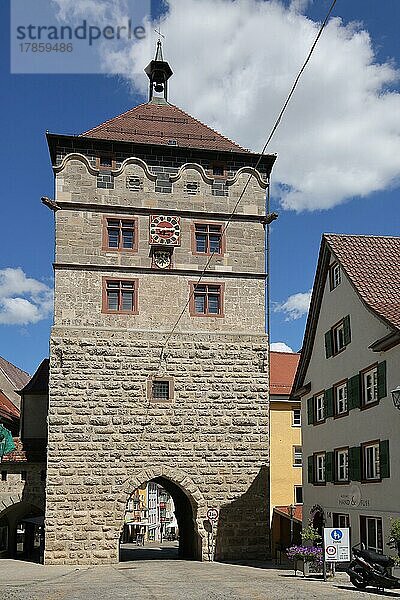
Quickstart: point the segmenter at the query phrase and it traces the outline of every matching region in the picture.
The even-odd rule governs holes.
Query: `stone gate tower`
[[[56,199],[47,203],[55,212],[56,242],[55,271],[55,321],[51,336],[48,461],[46,496],[46,563],[110,563],[118,561],[118,546],[127,499],[136,487],[151,479],[160,482],[174,497],[181,536],[181,555],[199,559],[208,557],[208,538],[204,526],[208,507],[220,509],[216,540],[216,559],[265,558],[269,550],[268,463],[269,459],[267,353],[264,317],[264,247],[265,195],[275,155],[266,155],[255,170],[259,158],[169,103],[166,86],[172,72],[159,47],[155,58],[145,70],[150,79],[150,100],[78,136],[47,135],[56,182]],[[250,183],[226,231],[226,223],[250,175]],[[201,281],[200,275],[213,254]]]

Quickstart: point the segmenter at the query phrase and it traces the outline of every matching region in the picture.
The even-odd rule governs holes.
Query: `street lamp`
[[[400,385],[393,390],[391,392],[393,403],[395,407],[396,408],[400,410]]]

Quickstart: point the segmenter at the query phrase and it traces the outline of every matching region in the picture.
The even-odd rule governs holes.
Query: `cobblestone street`
[[[263,567],[253,567],[225,564],[192,562],[176,560],[143,560],[121,563],[114,566],[77,569],[73,567],[44,567],[39,565],[2,559],[0,563],[0,600],[101,600],[109,598],[113,600],[246,600],[294,600],[330,598],[349,599],[400,598],[400,594],[393,592],[382,594],[359,592],[349,582],[347,575],[339,573],[333,582],[325,583],[319,579],[295,577],[293,571],[270,568],[268,564]]]

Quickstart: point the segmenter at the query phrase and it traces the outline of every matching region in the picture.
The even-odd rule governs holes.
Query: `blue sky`
[[[135,105],[144,100],[145,79],[136,75],[132,80],[122,68],[122,76],[92,75],[10,75],[9,46],[9,2],[1,2],[0,12],[3,34],[0,38],[0,64],[2,79],[2,197],[0,215],[3,231],[0,240],[0,301],[21,299],[34,305],[34,310],[27,304],[12,304],[27,311],[27,323],[6,324],[1,319],[4,304],[0,306],[0,355],[32,373],[48,351],[48,342],[51,324],[48,290],[52,286],[53,234],[53,215],[39,202],[42,195],[53,197],[53,179],[44,132],[79,133]],[[393,170],[386,172],[385,143],[385,138],[377,140],[371,164],[380,168],[369,188],[352,187],[352,182],[343,182],[336,174],[337,187],[344,187],[340,197],[328,193],[320,184],[303,189],[299,182],[301,171],[277,170],[279,182],[300,190],[298,196],[284,196],[278,186],[272,199],[273,209],[279,211],[279,219],[273,226],[271,283],[274,306],[281,305],[292,295],[308,292],[312,285],[321,234],[325,232],[398,235],[400,222],[398,203],[399,192]],[[190,67],[191,48],[187,48],[188,62],[180,58],[175,43],[173,17],[162,24],[167,34],[166,51],[177,76],[171,82],[171,92],[183,108],[248,146],[252,144],[253,138],[245,138],[256,113],[263,124],[263,111],[250,100],[231,101],[232,111],[227,122],[223,121],[226,108],[219,114],[219,104],[206,104],[201,98],[210,99],[211,95],[206,85],[210,63],[199,61],[197,49],[192,47],[195,75]],[[341,17],[345,26],[352,21],[362,22],[362,30],[369,32],[375,55],[372,62],[382,64],[389,60],[392,70],[400,64],[400,42],[398,34],[400,7],[398,0],[387,0],[379,4],[370,0],[338,1],[334,14]],[[285,343],[295,350],[301,347],[306,315],[294,320],[286,310],[272,312],[272,341]],[[303,149],[291,146],[296,132],[284,139],[285,127],[278,141],[278,163],[285,165],[285,154],[303,157]],[[295,121],[303,123],[314,110],[298,100],[291,108],[285,128]],[[304,4],[304,13],[311,21],[323,18],[329,3],[324,0]],[[284,56],[288,82],[298,66],[290,63],[292,56],[283,36],[280,56]],[[268,66],[253,85],[269,89],[271,73]],[[190,0],[180,9],[175,0],[175,14],[182,10],[182,17],[190,25]],[[332,115],[331,92],[325,107],[323,98],[318,99],[319,108]],[[189,90],[186,94],[182,82],[191,72],[194,98]],[[340,154],[346,154],[347,148],[338,143],[334,157],[340,167]],[[226,42],[216,34],[213,38],[216,50],[226,48]],[[276,103],[264,120],[266,134],[272,122]],[[398,82],[393,79],[390,84],[386,82],[384,90],[398,91]],[[4,285],[15,288],[1,296],[1,273]],[[219,91],[229,97],[231,93],[229,78],[225,78],[228,88]],[[332,51],[325,56],[325,64],[337,59]],[[338,121],[338,135],[346,138],[346,132]],[[321,87],[316,77],[308,89]],[[325,149],[322,142],[317,155],[324,155]],[[153,2],[154,13],[160,12],[160,6]],[[386,118],[382,117],[382,127],[388,127]],[[314,203],[304,209],[310,197]],[[251,54],[251,41],[245,49]],[[254,149],[260,141],[254,136]],[[360,116],[365,108],[361,103],[359,109]],[[225,6],[227,16],[233,8]],[[277,150],[272,141],[270,151]],[[349,73],[349,80],[354,79],[354,73]],[[17,271],[22,268],[25,278]],[[360,178],[369,179],[365,173]],[[331,208],[321,209],[331,203]]]

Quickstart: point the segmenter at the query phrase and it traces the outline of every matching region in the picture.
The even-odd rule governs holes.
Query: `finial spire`
[[[168,79],[172,76],[173,72],[168,62],[164,61],[163,54],[161,37],[166,37],[162,35],[160,30],[155,30],[159,37],[157,44],[155,57],[144,70],[150,80],[149,95],[149,102],[153,99],[155,92],[159,93],[163,93],[164,99],[166,102],[168,98]]]

